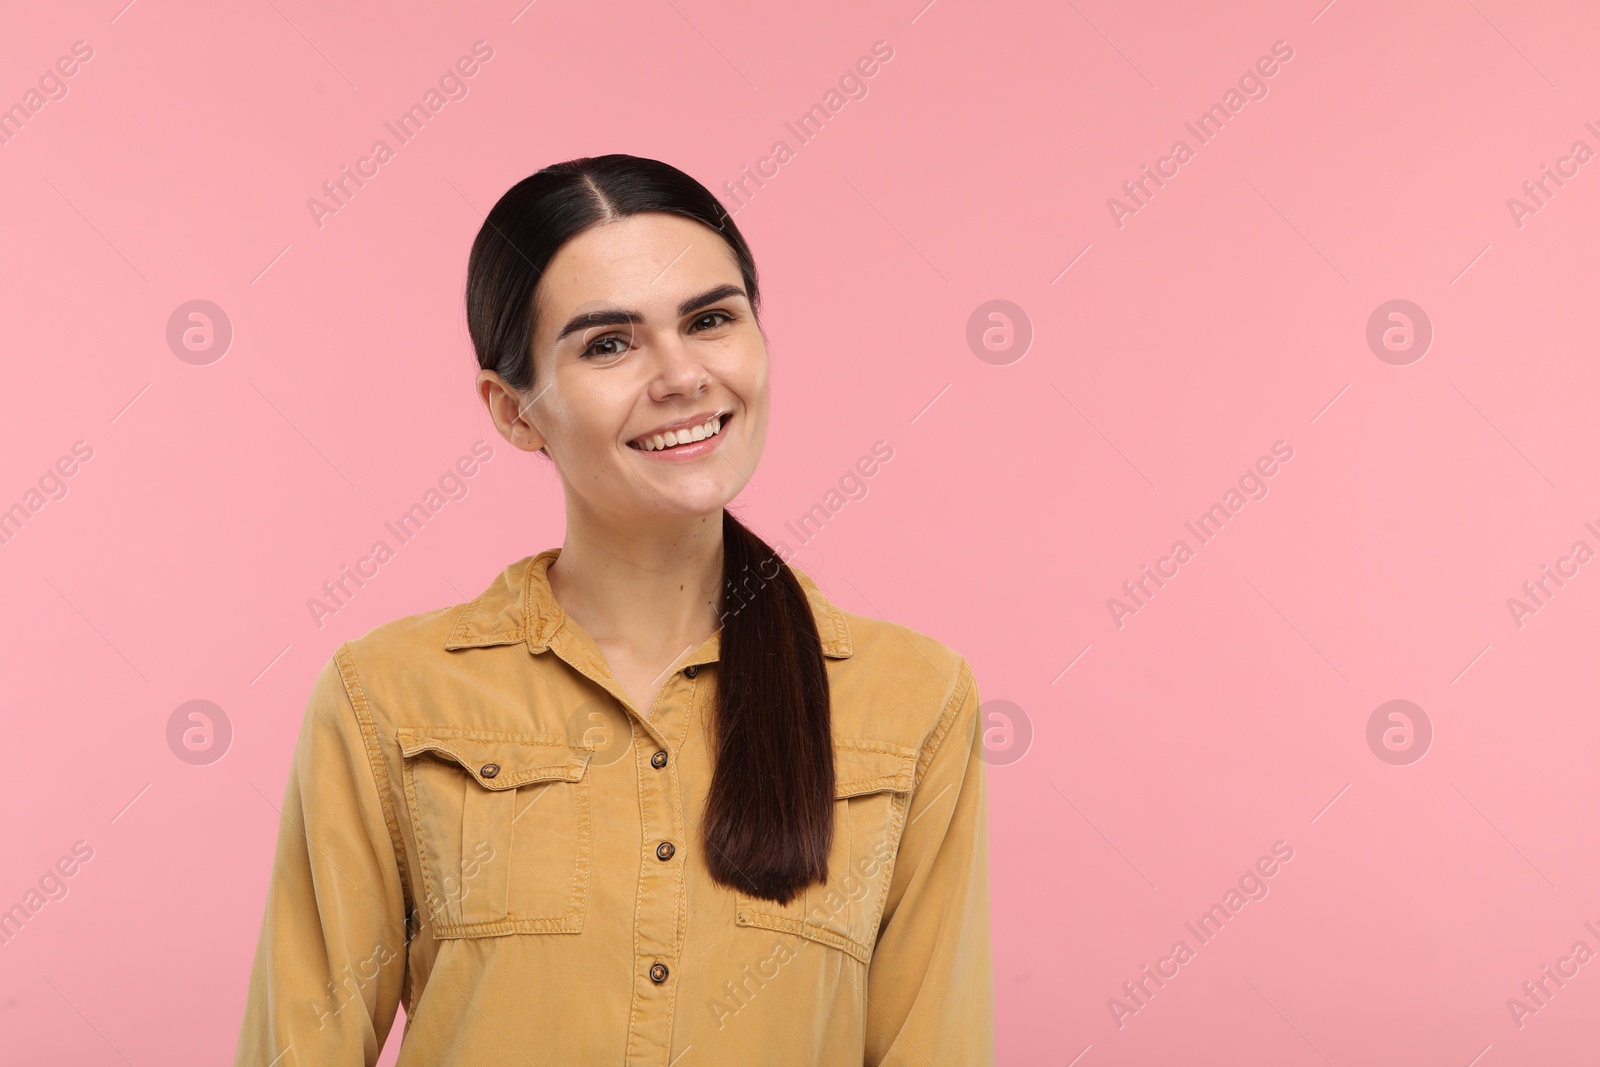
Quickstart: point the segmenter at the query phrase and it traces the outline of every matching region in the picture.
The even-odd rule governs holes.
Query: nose
[[[675,333],[652,345],[650,352],[656,371],[650,386],[651,398],[662,402],[675,395],[693,396],[700,392],[712,376],[683,337]]]

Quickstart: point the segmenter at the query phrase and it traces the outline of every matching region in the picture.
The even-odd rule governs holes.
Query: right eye
[[[608,334],[591,342],[580,354],[580,358],[586,359],[599,357],[616,356],[626,352],[628,348],[628,340],[625,336],[618,334]]]

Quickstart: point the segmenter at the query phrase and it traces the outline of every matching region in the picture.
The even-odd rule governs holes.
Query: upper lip
[[[703,425],[715,416],[725,417],[730,413],[729,409],[723,409],[719,408],[702,414],[674,421],[663,425],[632,438],[630,441],[642,441],[659,434],[663,435],[667,433]]]

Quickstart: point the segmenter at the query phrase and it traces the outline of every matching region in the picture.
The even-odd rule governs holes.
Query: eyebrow
[[[626,310],[606,310],[583,313],[574,316],[561,329],[554,340],[558,342],[570,333],[592,327],[642,323],[644,317],[640,312]],[[731,296],[749,298],[741,287],[729,283],[712,288],[697,296],[685,299],[678,305],[677,314],[682,317],[713,303]]]

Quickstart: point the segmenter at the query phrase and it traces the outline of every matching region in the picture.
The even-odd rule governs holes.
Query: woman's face
[[[591,227],[562,246],[535,289],[534,381],[519,399],[523,417],[533,428],[531,448],[543,447],[558,469],[568,495],[612,522],[715,515],[747,484],[763,451],[768,413],[768,361],[764,337],[752,311],[733,252],[717,232],[689,219],[662,213],[646,213]],[[711,416],[719,416],[719,431],[701,440],[657,449],[654,433],[683,426],[699,438]]]

